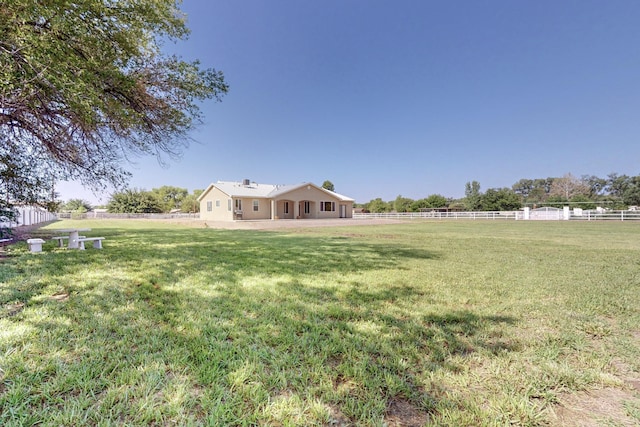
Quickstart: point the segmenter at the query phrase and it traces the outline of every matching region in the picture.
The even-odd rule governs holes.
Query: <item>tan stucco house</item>
[[[350,198],[325,189],[312,183],[305,183],[294,185],[282,185],[260,184],[245,179],[241,182],[226,182],[220,181],[210,184],[207,188],[199,197],[201,219],[220,221],[280,219],[315,219],[338,218],[352,218],[354,200]]]

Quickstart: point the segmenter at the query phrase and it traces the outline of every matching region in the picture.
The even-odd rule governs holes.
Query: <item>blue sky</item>
[[[479,181],[481,189],[509,187],[521,178],[593,175],[605,177],[610,173],[640,175],[640,2],[636,0],[589,1],[549,0],[524,1],[336,0],[311,1],[289,0],[186,0],[182,7],[192,32],[188,40],[166,45],[166,50],[222,71],[231,89],[221,103],[204,102],[205,123],[192,135],[196,140],[178,161],[163,169],[154,158],[139,158],[130,168],[133,176],[129,186],[149,190],[166,184],[196,190],[218,180],[250,180],[273,184],[332,181],[337,191],[362,203],[378,197],[391,201],[399,195],[416,199],[435,194],[462,198],[466,181]],[[95,203],[106,203],[108,195],[94,195],[76,185],[61,183],[57,189],[63,200],[79,197]]]

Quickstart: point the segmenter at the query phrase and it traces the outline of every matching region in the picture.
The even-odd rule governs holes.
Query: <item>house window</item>
[[[212,201],[207,201],[207,211],[210,212],[212,211]]]
[[[240,199],[235,199],[235,210],[238,211],[242,211],[242,200]]]
[[[310,212],[310,203],[309,201],[305,201],[304,204],[304,212],[305,214],[309,214]]]
[[[284,212],[285,214],[289,214],[289,202],[284,202]]]
[[[231,211],[232,209],[232,200],[230,199],[228,199],[228,211]]]
[[[335,202],[327,201],[324,201],[320,202],[320,210],[326,212],[335,212],[336,208]]]
[[[256,212],[259,210],[259,200],[255,199],[252,201],[253,207],[253,211]]]
[[[219,208],[221,206],[221,202],[220,200],[216,200],[216,208]]]

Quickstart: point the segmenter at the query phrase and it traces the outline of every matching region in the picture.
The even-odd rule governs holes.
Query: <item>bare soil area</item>
[[[616,376],[621,379],[624,384],[624,388],[614,388],[610,387],[576,393],[569,393],[559,396],[559,401],[552,411],[554,426],[565,427],[578,427],[621,426],[628,427],[640,425],[637,416],[632,414],[630,408],[640,408],[640,376],[619,359],[612,362],[617,372]]]
[[[598,427],[606,425],[631,427],[638,426],[638,421],[629,416],[625,408],[625,403],[637,400],[632,391],[613,388],[605,388],[597,390],[564,395],[559,398],[560,402],[553,411],[555,415],[554,425],[560,427]]]

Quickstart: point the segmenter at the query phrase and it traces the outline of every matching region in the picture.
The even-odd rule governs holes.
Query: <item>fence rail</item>
[[[412,212],[390,213],[353,213],[353,219],[431,219],[442,220],[446,219],[463,220],[525,220],[525,213],[522,211],[493,211],[489,212]],[[568,218],[564,216],[563,210],[558,211],[544,212],[530,212],[528,220],[563,220],[586,221],[617,221],[640,220],[640,211],[582,211],[581,214],[570,212]]]
[[[562,210],[541,212],[531,211],[526,219],[524,211],[439,212],[359,213],[353,213],[353,219],[430,219],[443,220],[447,219],[462,220],[555,220],[594,221],[612,220],[617,221],[640,220],[640,211],[583,211],[579,213],[571,211],[567,218]],[[149,213],[124,213],[120,214],[101,212],[89,212],[84,214],[72,213],[60,213],[56,215],[60,219],[200,219],[199,213],[177,213],[171,214]]]
[[[505,220],[508,219],[515,220],[518,212],[508,211],[494,212],[407,212],[375,213],[353,213],[353,219],[473,219]]]
[[[199,219],[199,213],[175,213],[171,214],[153,213],[118,213],[96,212],[89,212],[85,213],[58,213],[58,219],[182,219]]]

